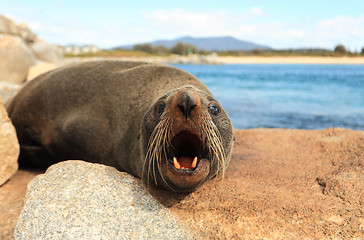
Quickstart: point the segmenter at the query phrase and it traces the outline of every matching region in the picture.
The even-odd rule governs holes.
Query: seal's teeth
[[[195,168],[197,164],[198,159],[199,158],[195,157],[191,165],[192,168]]]
[[[180,163],[178,162],[176,157],[173,157],[173,162],[176,169],[181,169]]]

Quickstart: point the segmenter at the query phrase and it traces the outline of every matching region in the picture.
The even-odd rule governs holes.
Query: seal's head
[[[221,172],[224,173],[231,156],[233,141],[233,131],[231,122],[226,113],[219,103],[209,94],[190,86],[184,86],[184,87],[171,91],[157,100],[145,115],[143,119],[142,126],[141,143],[143,154],[145,158],[143,173],[143,180],[149,182],[153,181],[156,185],[179,192],[189,192],[194,190],[208,180],[212,178]]]

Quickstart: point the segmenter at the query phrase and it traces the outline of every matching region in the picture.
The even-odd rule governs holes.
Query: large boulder
[[[22,38],[26,43],[30,43],[34,42],[37,38],[36,34],[33,33],[28,26],[24,23],[18,24],[20,25],[15,24],[12,20],[4,16],[0,15],[0,33],[7,35],[14,35]]]
[[[55,45],[41,40],[37,40],[35,43],[31,44],[31,48],[35,55],[39,60],[54,64],[59,66],[64,64],[64,60],[63,58],[62,51]]]
[[[37,37],[25,23],[16,24],[10,19],[1,15],[0,16],[0,82],[6,82],[18,84],[21,84],[44,72],[65,64],[62,51],[58,46],[49,43],[37,38]],[[35,65],[40,65],[33,69],[29,69]]]
[[[0,80],[0,98],[2,98],[4,105],[14,96],[15,96],[17,92],[21,89],[23,85],[7,83],[8,82],[1,82]]]
[[[28,74],[29,68],[35,64],[35,59],[34,55],[20,37],[9,35],[2,35],[0,38],[0,81],[4,81],[10,83],[21,84],[25,82]]]
[[[10,177],[14,175],[18,168],[18,164],[17,162],[19,154],[19,145],[15,129],[8,117],[6,110],[3,105],[2,101],[0,96],[0,186],[6,182]]]
[[[29,27],[24,23],[22,23],[18,25],[18,33],[21,38],[27,43],[32,43],[36,41],[37,37],[37,35],[31,31]]]
[[[18,35],[19,33],[18,26],[10,19],[4,16],[0,15],[0,33],[14,35]]]
[[[164,207],[148,194],[139,179],[135,178],[124,172],[120,172],[111,167],[79,161],[68,161],[51,166],[45,174],[37,176],[29,183],[24,205],[14,233],[15,239],[192,239],[182,227],[175,217]]]

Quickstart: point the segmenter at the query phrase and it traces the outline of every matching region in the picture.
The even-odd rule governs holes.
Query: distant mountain
[[[166,47],[171,48],[180,42],[187,44],[190,44],[196,47],[200,50],[213,51],[226,51],[233,50],[231,51],[243,50],[247,51],[255,49],[272,49],[268,46],[262,45],[250,42],[237,39],[233,37],[225,36],[227,37],[209,37],[201,38],[187,37],[183,37],[171,40],[159,40],[148,43],[154,46],[162,45]],[[121,46],[121,48],[132,49],[134,45],[129,45],[127,46]]]

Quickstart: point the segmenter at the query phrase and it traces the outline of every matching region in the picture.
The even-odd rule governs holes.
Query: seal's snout
[[[181,90],[181,91],[177,93],[177,105],[179,109],[185,117],[187,119],[191,114],[197,105],[199,100],[198,99],[198,94],[194,91],[191,89],[184,89],[186,90]]]

